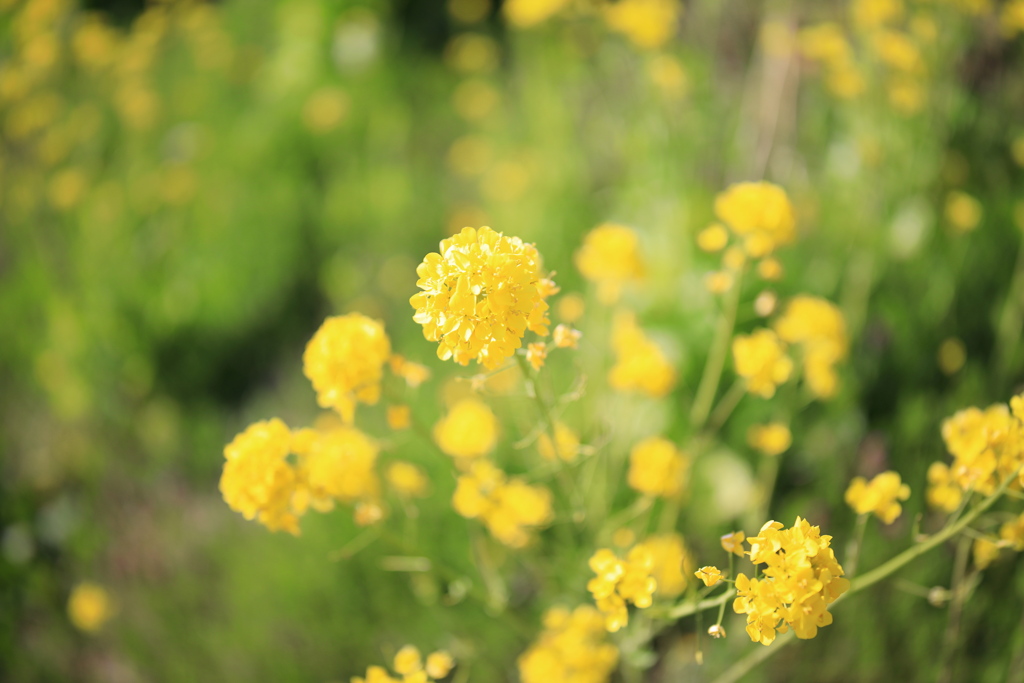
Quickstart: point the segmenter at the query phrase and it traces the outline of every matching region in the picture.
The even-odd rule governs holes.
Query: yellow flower
[[[1000,528],[999,535],[1001,540],[1001,544],[1011,547],[1016,551],[1024,551],[1024,513],[1017,517],[1004,523]]]
[[[849,345],[844,317],[838,308],[826,299],[804,295],[792,297],[783,314],[772,325],[780,338],[787,343],[800,345],[803,350],[804,375],[809,389],[817,398],[828,398],[834,395],[838,388],[838,378],[834,366],[847,356]]]
[[[428,676],[434,679],[441,679],[448,675],[455,665],[455,660],[449,652],[442,650],[429,654],[426,660],[425,670]]]
[[[544,365],[548,351],[545,342],[528,343],[526,358],[536,372]]]
[[[729,291],[732,287],[735,279],[732,273],[727,271],[716,271],[707,274],[704,280],[705,289],[710,293],[715,294],[722,294]]]
[[[522,345],[522,339],[527,329],[542,335],[548,335],[547,303],[541,294],[540,256],[534,246],[484,227],[479,229],[464,228],[459,234],[440,242],[440,253],[429,253],[417,269],[417,286],[423,291],[410,298],[410,304],[417,310],[413,320],[422,325],[426,339],[439,342],[438,357],[444,360],[451,358],[463,366],[475,359],[489,369],[496,369]]]
[[[353,422],[356,403],[375,404],[379,398],[384,365],[390,357],[390,343],[382,323],[357,313],[327,318],[307,345],[303,357],[303,370],[316,392],[318,404],[322,407],[335,409],[346,422]]]
[[[392,354],[389,360],[389,365],[391,370],[395,375],[404,379],[406,383],[409,387],[416,388],[429,379],[431,375],[429,368],[420,364],[412,362],[397,354]]]
[[[949,512],[955,511],[961,504],[963,493],[960,487],[955,481],[949,467],[943,462],[933,462],[929,467],[927,474],[929,484],[926,494],[927,501],[930,506]]]
[[[560,324],[553,329],[553,340],[557,348],[564,348],[577,349],[583,332],[573,329],[570,325]]]
[[[595,608],[584,605],[571,612],[563,608],[554,608],[547,611],[543,618],[544,630],[518,660],[519,675],[523,683],[547,683],[564,682],[587,683],[604,683],[612,674],[618,661],[619,653],[617,646],[608,642],[603,616]]]
[[[517,478],[507,479],[505,473],[486,460],[473,461],[468,473],[459,477],[452,502],[457,514],[470,519],[480,519],[496,539],[513,548],[521,548],[529,543],[531,528],[545,526],[552,518],[551,497],[550,492],[542,487],[531,486]]]
[[[676,448],[672,442],[659,437],[651,437],[636,444],[630,451],[630,466],[628,474],[628,484],[637,491],[648,495],[670,497],[682,492],[688,467],[688,458]]]
[[[73,589],[70,595],[67,608],[69,619],[76,628],[87,633],[97,632],[114,615],[114,607],[113,602],[105,588],[93,582],[84,581],[77,584]]]
[[[393,667],[396,673],[403,675],[407,675],[412,674],[422,669],[422,660],[420,652],[415,646],[409,645],[405,645],[396,653],[393,663]]]
[[[250,425],[245,431],[235,437],[224,449],[225,462],[220,481],[220,490],[226,503],[249,520],[256,519],[272,531],[283,529],[298,535],[298,512],[292,504],[298,481],[297,473],[287,460],[292,439],[291,431],[277,418]]]
[[[625,560],[620,559],[614,552],[608,549],[600,549],[589,559],[589,566],[597,576],[588,582],[587,589],[592,593],[598,608],[604,615],[606,629],[611,632],[617,631],[628,623],[627,603],[631,603],[640,608],[647,608],[653,603],[653,594],[657,587],[657,582],[651,575],[654,563],[654,556],[644,544],[638,544],[629,551]]]
[[[782,423],[769,423],[761,425],[752,425],[748,431],[747,440],[749,445],[767,456],[777,456],[789,449],[792,442],[792,436],[788,426]]]
[[[371,666],[367,669],[365,677],[356,676],[351,679],[351,683],[403,683],[398,679],[391,677],[383,667],[375,666]]]
[[[393,430],[397,431],[409,429],[411,425],[411,411],[408,405],[389,405],[386,411],[386,419],[389,427]]]
[[[1021,439],[1023,426],[1021,418],[1024,413],[1021,397],[1014,397],[1011,401],[1012,412],[1005,404],[996,404],[983,411],[973,407],[958,412],[942,423],[942,435],[948,450],[954,456],[950,470],[953,481],[964,491],[976,491],[984,495],[990,495],[998,485],[1001,478],[1008,476],[1019,468],[1024,460]]]
[[[509,23],[518,28],[528,28],[543,22],[559,12],[569,4],[569,0],[506,0],[502,6],[502,10]]]
[[[961,191],[952,191],[947,197],[945,207],[945,217],[955,230],[962,233],[974,230],[980,223],[983,211],[981,204],[977,199],[968,194]]]
[[[903,14],[903,5],[902,0],[854,0],[850,6],[851,13],[854,25],[861,30],[875,29],[899,20]]]
[[[998,558],[1000,550],[999,545],[995,542],[987,538],[979,538],[975,540],[972,548],[972,552],[975,566],[980,570],[987,568],[990,564]]]
[[[561,298],[557,305],[557,312],[559,319],[565,323],[570,325],[580,320],[584,314],[586,309],[586,305],[582,296],[577,293],[568,293]]]
[[[763,279],[769,281],[776,281],[781,279],[784,273],[781,263],[776,259],[772,257],[766,257],[758,264],[757,269],[758,275]]]
[[[569,427],[560,421],[556,421],[554,425],[555,441],[557,445],[557,457],[566,462],[573,462],[579,453],[580,443],[578,435]],[[538,451],[545,460],[554,460],[556,456],[556,449],[552,444],[551,436],[546,431],[538,437]]]
[[[637,46],[644,49],[653,49],[661,46],[669,40],[676,31],[682,9],[676,0],[621,0],[604,8],[604,18],[610,29],[625,34]]]
[[[920,74],[924,69],[924,62],[919,49],[908,35],[899,31],[883,30],[873,34],[870,43],[878,57],[892,69],[910,74]]]
[[[598,285],[598,299],[605,304],[613,304],[619,299],[623,285],[631,281],[639,280],[644,277],[645,268],[639,249],[639,241],[635,231],[621,225],[607,223],[598,226],[588,233],[581,248],[575,253],[575,263],[582,276]]]
[[[727,552],[735,554],[742,557],[746,552],[742,545],[746,538],[744,531],[737,531],[726,535],[722,536],[720,540],[722,548]]]
[[[759,329],[750,335],[738,335],[733,339],[732,349],[736,373],[747,380],[747,390],[766,399],[774,396],[777,387],[789,379],[793,366],[792,360],[786,355],[784,346],[775,333],[768,329]]]
[[[747,182],[732,185],[716,197],[714,206],[716,215],[740,237],[744,240],[744,247],[748,255],[754,258],[766,256],[778,247],[791,243],[795,238],[795,220],[792,206],[786,193],[782,188],[767,182]]]
[[[845,500],[857,514],[873,513],[886,524],[892,524],[901,513],[902,509],[898,501],[906,501],[910,495],[910,489],[908,485],[902,482],[899,474],[894,471],[887,471],[876,476],[869,482],[862,477],[855,477],[851,482],[845,494]]]
[[[428,483],[428,479],[421,469],[409,462],[392,462],[386,472],[386,478],[391,487],[402,497],[421,497],[425,494]]]
[[[718,583],[724,578],[720,570],[714,566],[704,566],[695,572],[695,576],[703,582],[708,587],[712,587]]]
[[[307,100],[303,108],[303,122],[309,131],[318,134],[324,134],[338,127],[344,119],[349,109],[349,99],[347,94],[339,88],[334,86],[324,86],[313,92]]]
[[[453,405],[446,416],[435,425],[433,432],[435,441],[443,452],[453,457],[470,459],[482,457],[491,451],[497,443],[498,423],[496,416],[486,404],[476,398],[465,398]]]
[[[825,22],[801,29],[798,35],[798,43],[801,53],[808,59],[822,63],[832,67],[848,64],[852,58],[852,53],[850,45],[843,30],[838,24],[831,22]]]
[[[301,430],[292,444],[292,449],[298,457],[298,466],[304,485],[319,507],[326,507],[329,500],[336,500],[346,503],[374,500],[379,496],[380,485],[375,466],[379,448],[375,441],[354,427],[348,426],[339,426],[323,431]]]
[[[713,223],[703,230],[697,235],[697,244],[700,249],[707,252],[718,252],[725,248],[728,243],[729,236],[725,228],[719,223]]]
[[[673,388],[676,376],[675,371],[659,347],[651,341],[636,323],[635,315],[630,312],[618,312],[613,320],[612,347],[616,357],[616,364],[609,370],[608,380],[613,389],[626,392],[638,392],[657,398],[664,396]]]
[[[736,578],[737,596],[733,603],[734,612],[747,615],[746,632],[752,641],[768,645],[775,640],[776,634],[792,628],[799,639],[813,638],[819,628],[833,623],[827,606],[849,589],[850,582],[842,577],[844,573],[830,546],[831,537],[820,533],[820,529],[798,517],[792,528],[784,529],[781,523],[770,521],[763,526],[758,536],[748,539],[750,560],[756,565],[765,564],[762,579],[749,578],[741,572]]]
[[[692,561],[682,537],[676,533],[668,533],[650,537],[643,542],[652,555],[653,561],[652,575],[656,581],[658,594],[667,597],[675,597],[682,593],[688,585],[688,576],[692,567]]]

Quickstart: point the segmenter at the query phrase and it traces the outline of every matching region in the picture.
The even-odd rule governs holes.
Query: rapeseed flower
[[[391,355],[390,342],[381,322],[358,313],[351,313],[347,315],[331,317],[325,320],[308,344],[303,355],[303,370],[316,392],[318,405],[336,410],[346,422],[353,422],[356,403],[375,404],[379,399],[384,365]]]
[[[620,0],[613,4],[607,5],[604,9],[604,18],[609,28],[623,34],[638,47],[645,49],[653,49],[662,46],[674,35],[682,10],[677,0]]]
[[[426,339],[439,342],[437,354],[441,360],[453,359],[463,366],[474,360],[492,370],[497,368],[518,349],[527,329],[542,335],[548,335],[548,305],[543,296],[544,286],[539,255],[535,247],[514,237],[507,237],[486,227],[478,229],[465,228],[458,234],[441,242],[439,253],[429,253],[417,269],[419,292],[409,300],[416,312],[413,319],[422,325]]]
[[[580,452],[580,441],[577,433],[561,421],[555,421],[554,426],[554,446],[550,435],[546,431],[539,436],[537,444],[538,450],[542,457],[547,460],[553,460],[557,458],[567,462],[572,462]]]
[[[619,649],[613,644],[608,642],[603,615],[593,607],[583,605],[572,611],[561,607],[549,609],[543,616],[543,631],[518,660],[518,670],[523,683],[550,683],[558,681],[577,683],[605,683],[615,669],[619,656]]]
[[[795,221],[793,209],[785,190],[778,186],[767,182],[745,182],[733,185],[717,195],[714,206],[717,217],[743,240],[743,246],[749,257],[758,258],[766,256],[779,247],[791,243],[795,238]]]
[[[750,427],[747,433],[747,441],[750,446],[767,456],[777,456],[789,449],[792,443],[792,435],[789,428],[784,423],[774,422],[765,424],[754,425]]]
[[[621,225],[607,223],[598,226],[587,234],[581,247],[575,254],[575,263],[582,276],[598,285],[597,296],[603,304],[614,304],[620,297],[624,284],[642,279],[646,270],[639,248],[639,240],[637,234],[629,228]]]
[[[834,367],[847,356],[849,345],[844,317],[838,307],[826,299],[799,294],[791,299],[782,315],[775,321],[773,327],[783,341],[800,346],[803,352],[803,372],[809,389],[817,398],[831,398],[838,389],[838,377]]]
[[[990,495],[999,484],[1000,479],[1018,470],[1022,463],[1021,434],[1021,397],[1015,397],[1011,403],[1014,407],[1013,413],[1005,404],[996,404],[984,410],[972,407],[959,411],[943,422],[941,431],[944,442],[953,459],[950,470],[953,479],[963,491],[975,491],[984,495]]]
[[[902,482],[899,473],[890,470],[879,474],[869,482],[864,477],[855,477],[847,488],[844,499],[857,514],[873,513],[886,524],[892,524],[902,511],[899,501],[906,501],[910,496],[910,487]]]
[[[292,503],[299,482],[296,470],[287,460],[292,445],[292,434],[282,421],[275,419],[255,423],[239,434],[224,448],[225,462],[220,481],[220,490],[226,503],[249,520],[256,519],[272,531],[283,529],[297,535],[300,510]]]
[[[97,583],[84,581],[75,585],[70,595],[67,607],[68,616],[73,625],[80,630],[87,633],[93,633],[99,630],[115,613],[113,601],[105,588]]]
[[[539,371],[543,366],[548,354],[547,346],[544,342],[528,343],[526,357],[528,362],[535,371]]]
[[[514,548],[524,547],[531,539],[530,530],[548,524],[552,518],[551,493],[543,487],[529,485],[517,478],[508,479],[504,473],[487,460],[479,459],[471,464],[467,473],[459,476],[452,502],[457,513],[469,519],[480,519],[494,537],[504,544]]]
[[[680,595],[687,587],[692,566],[692,560],[682,537],[676,533],[667,533],[649,537],[643,542],[653,557],[653,566],[651,572],[657,584],[657,593],[662,596],[671,597]]]
[[[316,509],[329,509],[334,500],[351,504],[359,502],[377,500],[380,492],[380,483],[375,468],[379,447],[375,441],[354,427],[342,425],[323,430],[304,429],[297,432],[290,446],[296,455],[303,487]]]
[[[963,491],[955,480],[949,466],[941,462],[932,462],[927,472],[928,487],[926,493],[926,500],[930,506],[949,512],[953,512],[960,506],[963,496]]]
[[[588,582],[587,587],[594,597],[597,607],[604,615],[606,628],[610,632],[616,632],[628,623],[628,602],[640,608],[647,608],[653,603],[653,594],[657,587],[656,579],[651,575],[654,565],[654,556],[642,542],[630,549],[625,560],[621,559],[610,549],[604,548],[597,551],[589,560],[589,566],[597,576]]]
[[[583,332],[574,329],[570,326],[565,324],[559,324],[554,329],[552,335],[553,342],[557,348],[564,348],[577,349]]]
[[[498,420],[486,403],[470,396],[461,400],[454,404],[449,411],[434,427],[433,433],[435,441],[441,450],[450,456],[459,459],[473,459],[482,457],[491,451],[497,443],[498,431]]]
[[[713,223],[698,233],[696,240],[699,248],[706,252],[717,252],[722,250],[727,246],[729,238],[727,230],[719,223]]]
[[[410,463],[398,461],[390,464],[387,469],[385,474],[388,484],[401,496],[405,498],[416,497],[422,497],[426,492],[429,481],[427,477],[420,468]]]
[[[713,587],[724,578],[719,568],[712,566],[705,566],[695,571],[695,576],[703,582],[706,587]]]
[[[620,312],[614,317],[612,335],[612,347],[616,357],[616,364],[609,370],[608,380],[613,389],[626,392],[638,392],[656,398],[666,395],[674,386],[676,375],[675,371],[660,348],[650,340],[636,322],[635,315],[630,312]]]
[[[565,7],[569,5],[569,0],[508,0],[502,4],[502,10],[506,19],[509,23],[518,28],[529,28],[545,21],[559,12]]]
[[[742,557],[746,552],[742,545],[746,537],[744,531],[736,531],[720,537],[720,544],[725,551],[736,555]]]
[[[774,331],[762,328],[749,335],[737,335],[731,345],[736,373],[746,380],[748,391],[764,398],[771,398],[775,393],[777,387],[789,380],[793,367],[793,362],[786,354],[785,347]]]
[[[393,660],[392,665],[395,672],[400,678],[392,677],[384,667],[376,666],[368,667],[365,677],[351,677],[351,683],[428,683],[444,678],[454,668],[455,662],[451,654],[443,650],[432,653],[427,657],[425,665],[419,649],[411,645],[407,645],[398,650]]]
[[[671,497],[680,493],[684,486],[689,462],[687,456],[678,450],[671,441],[658,437],[651,437],[636,444],[631,450],[628,483],[632,488],[646,495]]]

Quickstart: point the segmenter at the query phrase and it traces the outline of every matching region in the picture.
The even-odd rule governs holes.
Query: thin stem
[[[696,602],[687,602],[673,606],[661,614],[652,611],[652,616],[662,616],[667,619],[680,619],[711,608],[717,607],[726,603],[735,596],[736,592],[734,589],[730,589],[715,598],[709,598]]]
[[[781,454],[774,456],[761,456],[758,471],[758,478],[756,490],[756,503],[748,515],[746,526],[750,528],[755,528],[768,518],[768,513],[780,466]]]
[[[861,550],[863,543],[868,515],[868,513],[861,513],[857,518],[855,527],[854,538],[847,550],[847,560],[846,575],[851,577],[855,575],[859,560]]]
[[[956,643],[964,603],[967,596],[965,578],[971,543],[971,539],[963,536],[957,545],[957,551],[955,556],[953,576],[950,588],[952,599],[949,608],[949,613],[943,638],[942,661],[940,668],[939,683],[947,683],[953,679]]]
[[[740,294],[743,271],[737,273],[736,280],[728,293],[719,317],[714,337],[691,410],[690,421],[695,430],[700,430],[706,423],[713,404],[723,370],[733,332]]]
[[[791,630],[775,638],[771,646],[760,646],[735,663],[715,679],[713,683],[734,683],[758,665],[772,656],[786,645],[795,640],[795,632]]]
[[[708,420],[707,431],[713,433],[718,431],[724,424],[738,405],[746,393],[746,384],[745,380],[737,379],[719,402],[712,412]]]

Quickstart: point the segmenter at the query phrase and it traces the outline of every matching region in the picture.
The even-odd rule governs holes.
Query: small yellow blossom
[[[898,501],[906,501],[910,495],[910,489],[908,485],[902,482],[899,474],[894,471],[887,471],[876,476],[869,482],[862,477],[855,477],[851,482],[845,494],[845,500],[857,514],[873,513],[886,524],[892,524],[902,511],[902,507]]]
[[[746,554],[743,544],[746,537],[744,531],[736,531],[721,537],[720,542],[723,549],[727,552],[735,554],[741,557]]]
[[[523,683],[552,683],[556,682],[605,683],[611,676],[618,662],[619,650],[614,644],[608,642],[604,616],[596,609],[585,604],[572,611],[558,607],[548,610],[543,617],[544,630],[518,660],[519,675]]]
[[[972,407],[958,412],[943,422],[941,431],[948,450],[954,456],[950,470],[954,482],[964,491],[975,491],[987,496],[995,490],[1001,479],[1017,471],[1024,460],[1024,451],[1021,447],[1021,416],[1017,408],[1022,406],[1020,396],[1011,400],[1012,413],[1007,404],[996,404],[984,410]]]
[[[73,625],[80,630],[87,633],[93,633],[99,630],[114,614],[114,607],[112,599],[105,588],[93,582],[84,581],[77,584],[73,589],[70,595],[67,608],[69,618]]]
[[[610,29],[625,34],[637,46],[644,49],[654,49],[666,43],[676,31],[682,8],[677,0],[621,0],[604,8],[604,18]]]
[[[430,369],[423,365],[409,361],[403,357],[397,354],[392,354],[389,360],[389,365],[391,370],[395,375],[404,379],[406,383],[409,387],[416,388],[429,379],[431,375]]]
[[[224,448],[225,462],[220,481],[220,490],[227,505],[250,520],[256,519],[270,530],[285,530],[298,535],[298,511],[292,506],[297,484],[297,473],[287,460],[292,440],[291,432],[281,420],[275,418],[269,421],[257,422],[238,435]]]
[[[656,581],[658,594],[665,597],[674,597],[680,595],[686,588],[688,584],[688,577],[692,568],[692,561],[682,537],[676,533],[667,533],[649,537],[643,542],[653,557],[652,575]]]
[[[999,535],[1002,543],[1016,551],[1024,551],[1024,513],[1005,523],[1000,527]]]
[[[395,655],[393,663],[393,667],[396,673],[403,675],[407,675],[412,674],[422,669],[422,659],[419,651],[415,646],[407,645],[401,648]]]
[[[468,473],[459,477],[452,502],[457,513],[469,519],[480,519],[496,539],[513,548],[525,547],[531,539],[530,532],[532,528],[544,526],[550,522],[552,515],[550,491],[542,487],[529,485],[517,478],[507,479],[506,474],[485,459],[473,461]]]
[[[582,336],[582,332],[574,329],[570,325],[560,324],[554,328],[552,336],[554,344],[558,348],[563,348],[578,349],[579,342]]]
[[[924,69],[924,62],[920,51],[908,34],[897,31],[891,30],[882,30],[873,34],[870,44],[880,59],[892,69],[909,74],[920,74]]]
[[[651,576],[654,560],[652,553],[644,544],[638,544],[629,551],[625,560],[620,559],[614,552],[606,548],[598,550],[589,560],[589,566],[597,576],[588,582],[587,589],[592,593],[598,609],[604,614],[606,627],[609,632],[616,632],[628,623],[627,603],[631,603],[640,608],[648,608],[652,603],[657,584],[655,578]]]
[[[697,235],[697,244],[700,249],[707,252],[718,252],[725,248],[728,243],[729,236],[724,226],[719,223],[713,223],[703,230]]]
[[[425,671],[430,678],[439,679],[446,677],[455,666],[455,660],[449,652],[443,650],[439,650],[428,655],[425,666]]]
[[[474,398],[466,398],[457,402],[435,426],[433,432],[434,438],[441,450],[452,457],[470,459],[482,457],[491,451],[497,443],[498,429],[498,420],[486,403]]]
[[[709,293],[716,294],[722,294],[728,292],[733,287],[735,279],[733,273],[726,271],[714,271],[705,275],[704,284],[705,288]]]
[[[695,572],[695,576],[703,582],[708,587],[712,587],[718,583],[724,578],[720,570],[714,566],[703,566]]]
[[[397,431],[409,429],[411,425],[411,411],[408,405],[389,405],[386,410],[386,419],[389,427],[393,430]]]
[[[972,548],[972,552],[975,566],[980,570],[987,568],[992,562],[999,558],[1000,547],[996,542],[987,538],[979,538],[974,541]]]
[[[772,257],[766,257],[758,263],[757,270],[759,276],[763,279],[769,281],[776,281],[781,279],[784,273],[783,267],[779,261]]]
[[[557,306],[557,314],[560,320],[569,325],[577,322],[583,317],[586,307],[584,299],[580,294],[574,293],[568,293],[559,300]]]
[[[547,460],[553,460],[557,457],[565,462],[572,462],[577,457],[580,447],[579,437],[572,429],[559,420],[554,423],[555,442],[557,446],[557,455],[550,436],[546,431],[538,437],[537,447],[541,456]]]
[[[421,497],[427,491],[428,479],[421,469],[411,463],[403,462],[393,462],[387,467],[386,478],[391,487],[402,497]]]
[[[318,503],[328,500],[336,500],[346,503],[353,503],[374,500],[379,494],[380,486],[375,467],[380,446],[372,439],[352,426],[341,426],[321,431],[301,430],[291,444],[298,458],[300,476],[312,499]]]
[[[375,666],[371,666],[367,668],[365,677],[356,676],[351,678],[351,683],[403,683],[398,679],[391,677],[383,667]]]
[[[790,243],[796,238],[794,211],[786,193],[781,187],[765,182],[746,182],[732,185],[715,198],[715,215],[744,241],[744,248],[750,257],[759,258],[767,255],[777,248]]]
[[[746,379],[748,391],[764,398],[771,398],[775,393],[777,387],[788,380],[793,368],[792,360],[786,355],[785,348],[774,331],[767,329],[759,329],[750,335],[737,335],[733,341],[732,348],[734,363],[737,374]]]
[[[838,389],[838,379],[835,366],[847,356],[849,345],[845,321],[841,312],[834,304],[823,298],[804,295],[792,297],[783,313],[775,322],[773,326],[779,337],[787,343],[801,345],[803,352],[803,369],[808,388],[817,398],[831,398]]]
[[[838,24],[831,22],[825,22],[801,29],[798,35],[798,43],[801,53],[808,59],[833,67],[848,64],[852,59],[852,51],[843,29]]]
[[[347,423],[353,420],[356,403],[376,404],[380,396],[383,367],[390,357],[390,343],[382,323],[357,313],[327,318],[305,348],[303,359],[303,371],[313,384],[319,406],[335,409]]]
[[[639,241],[635,232],[625,226],[606,223],[595,228],[587,234],[582,245],[575,255],[575,263],[582,276],[598,285],[598,297],[602,303],[613,304],[619,299],[623,285],[629,282],[639,280],[645,276],[645,268],[639,249]]]
[[[685,454],[679,451],[671,441],[658,437],[650,437],[636,444],[631,450],[628,483],[632,488],[647,495],[671,497],[681,492],[685,484],[689,462]]]
[[[974,230],[980,223],[983,211],[980,202],[970,195],[961,191],[952,191],[947,197],[945,205],[945,218],[956,231],[963,233]]]
[[[440,253],[429,253],[416,270],[419,277],[417,285],[422,291],[411,298],[410,303],[417,310],[413,320],[422,325],[426,339],[439,342],[438,357],[445,361],[451,358],[463,366],[475,359],[489,370],[496,369],[522,345],[522,339],[527,329],[542,335],[548,335],[548,305],[541,293],[540,256],[534,246],[484,227],[477,230],[470,227],[440,243]]]
[[[609,370],[608,380],[613,389],[626,392],[639,392],[655,398],[664,397],[675,385],[676,373],[661,350],[643,331],[637,324],[634,313],[622,311],[616,314],[613,321],[612,340],[612,347],[616,357],[616,364]]]
[[[960,506],[963,495],[963,491],[953,478],[950,468],[943,462],[932,462],[927,472],[928,488],[926,494],[927,501],[930,506],[948,512],[953,512]]]
[[[747,441],[750,446],[767,456],[777,456],[789,449],[792,443],[792,436],[789,427],[782,423],[776,422],[751,426],[747,433]]]
[[[526,358],[535,371],[539,370],[544,364],[548,351],[545,342],[528,343]]]

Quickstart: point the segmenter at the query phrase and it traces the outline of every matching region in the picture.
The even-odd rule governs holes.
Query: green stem
[[[738,405],[746,393],[746,384],[745,380],[737,379],[712,411],[707,424],[707,431],[713,433],[718,431],[724,424]]]
[[[791,630],[776,638],[771,646],[760,646],[735,663],[715,679],[713,683],[734,683],[758,665],[769,658],[787,644],[795,640],[795,632]]]
[[[847,553],[847,558],[846,576],[854,576],[857,568],[864,537],[868,515],[867,513],[862,513],[857,518],[854,535],[854,539],[848,548]]]
[[[660,616],[667,619],[680,619],[711,608],[717,607],[726,603],[735,596],[736,590],[730,589],[724,593],[714,598],[709,598],[696,602],[686,602],[672,607],[662,613],[652,612],[652,616]]]
[[[690,421],[695,431],[703,428],[706,423],[713,404],[730,346],[739,301],[743,271],[737,273],[736,280],[729,292],[719,317],[715,334],[691,410]]]

